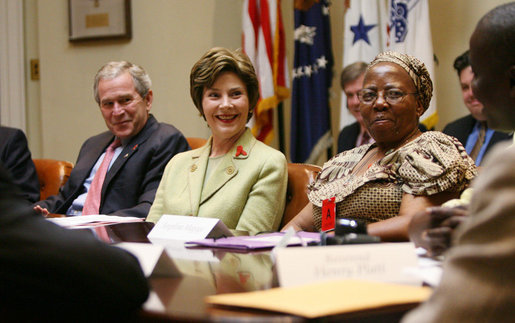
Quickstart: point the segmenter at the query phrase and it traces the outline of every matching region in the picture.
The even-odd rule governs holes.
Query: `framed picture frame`
[[[132,35],[131,12],[131,4],[130,0],[68,0],[69,8],[69,42],[78,42],[96,40],[121,39],[131,39]]]

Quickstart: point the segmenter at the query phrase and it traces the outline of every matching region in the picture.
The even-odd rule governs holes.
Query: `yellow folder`
[[[276,288],[260,291],[215,295],[207,297],[206,302],[210,304],[251,308],[281,312],[309,318],[314,318],[376,308],[395,305],[418,303],[427,299],[433,291],[429,288],[358,280],[343,280],[339,281],[330,281],[287,288]]]

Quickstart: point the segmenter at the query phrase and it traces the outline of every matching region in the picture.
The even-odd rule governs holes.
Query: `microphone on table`
[[[355,244],[378,243],[380,242],[380,238],[375,236],[371,236],[367,234],[367,224],[361,220],[341,218],[336,220],[334,235],[330,235],[326,232],[321,232],[321,245],[332,245]]]

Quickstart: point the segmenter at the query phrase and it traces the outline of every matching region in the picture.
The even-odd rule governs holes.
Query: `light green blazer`
[[[182,215],[217,218],[221,219],[229,229],[243,230],[253,234],[264,231],[277,231],[283,215],[286,195],[287,181],[287,165],[285,157],[282,153],[256,140],[248,128],[213,171],[203,187],[205,174],[211,149],[212,137],[202,148],[178,154],[171,159],[166,168],[158,188],[154,202],[147,217],[147,221],[157,222],[163,214]],[[238,146],[242,146],[243,150],[246,154],[240,153],[237,157]]]

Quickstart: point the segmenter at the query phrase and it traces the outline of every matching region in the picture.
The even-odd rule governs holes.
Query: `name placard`
[[[415,248],[412,243],[383,243],[379,244],[347,245],[334,246],[281,248],[275,251],[278,276],[281,287],[288,287],[323,281],[342,279],[357,279],[370,280],[393,283],[416,284],[421,284],[421,279],[403,273],[405,268],[417,266],[417,258]]]
[[[163,246],[143,243],[137,243],[123,242],[115,245],[115,246],[126,250],[134,255],[138,260],[142,269],[142,270],[146,277],[155,276],[182,277],[182,276],[180,271],[169,256],[167,254]]]
[[[207,238],[216,238],[234,236],[231,232],[220,219],[189,216],[173,215],[163,215],[147,236],[150,241],[157,240],[178,240],[185,241],[202,239]]]
[[[158,244],[163,246],[166,252],[171,258],[175,260],[182,259],[194,261],[218,262],[220,261],[214,254],[212,250],[206,249],[192,249],[186,247],[184,241],[178,240],[152,240],[152,244]]]

